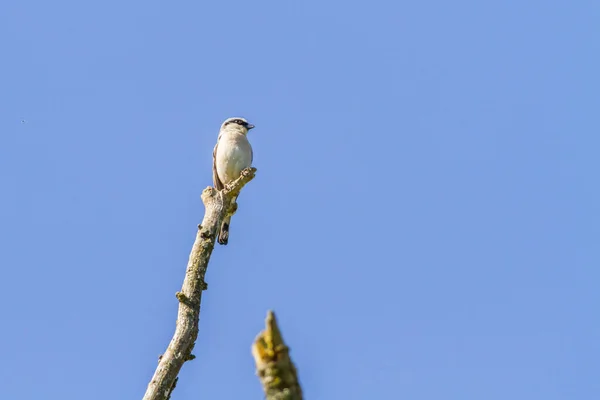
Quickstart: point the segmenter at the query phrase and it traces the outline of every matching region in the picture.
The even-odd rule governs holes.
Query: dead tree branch
[[[225,187],[221,192],[209,186],[204,190],[201,197],[205,207],[205,213],[202,224],[198,226],[198,231],[190,254],[185,276],[181,291],[176,294],[179,304],[178,316],[174,335],[164,354],[160,357],[158,366],[142,400],[165,400],[169,399],[176,382],[178,373],[185,362],[195,357],[192,353],[198,334],[198,326],[202,291],[208,289],[204,278],[206,273],[211,254],[215,245],[217,233],[225,216],[235,212],[236,205],[233,201],[245,185],[255,177],[256,168],[249,168],[244,170],[239,178]]]
[[[266,320],[266,329],[259,334],[252,345],[252,353],[255,360],[258,375],[264,390],[267,400],[302,400],[302,391],[299,383],[296,369],[289,355],[289,347],[285,345],[283,339],[273,312],[269,310]]]

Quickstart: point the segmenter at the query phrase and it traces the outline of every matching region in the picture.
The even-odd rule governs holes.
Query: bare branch
[[[160,357],[158,366],[142,400],[165,400],[169,399],[176,383],[178,373],[185,361],[191,360],[196,357],[191,353],[198,335],[198,326],[202,291],[208,289],[204,278],[215,243],[217,233],[224,217],[231,212],[234,202],[231,202],[244,186],[255,177],[256,168],[249,168],[244,170],[239,178],[228,185],[221,192],[209,186],[203,192],[201,197],[205,207],[205,213],[202,224],[198,226],[198,231],[190,254],[185,276],[181,291],[176,294],[179,304],[178,316],[174,335],[164,354]]]
[[[261,381],[267,400],[302,400],[302,391],[299,383],[296,369],[289,355],[289,348],[285,345],[273,311],[269,311],[266,320],[266,329],[259,334],[252,345],[252,353],[255,360],[258,375]]]

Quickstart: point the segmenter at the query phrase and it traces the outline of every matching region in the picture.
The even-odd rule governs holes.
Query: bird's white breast
[[[251,166],[252,160],[252,149],[246,135],[235,132],[224,132],[219,141],[216,154],[216,167],[219,178],[224,184],[226,184],[238,178],[242,170]]]

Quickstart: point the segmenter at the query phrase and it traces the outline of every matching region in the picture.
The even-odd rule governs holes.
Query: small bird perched
[[[226,184],[240,177],[241,172],[245,169],[251,167],[253,156],[252,148],[248,140],[247,135],[248,131],[255,126],[250,124],[243,118],[237,117],[233,117],[224,121],[220,129],[218,139],[213,152],[213,181],[214,185],[217,190],[222,190]],[[218,235],[218,243],[224,245],[228,243],[230,220],[232,216],[228,215],[223,222]]]

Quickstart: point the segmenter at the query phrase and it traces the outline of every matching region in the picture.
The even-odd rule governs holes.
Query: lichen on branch
[[[210,259],[216,240],[217,233],[225,216],[232,211],[234,200],[244,186],[254,178],[256,171],[255,167],[243,170],[240,177],[226,186],[223,190],[219,191],[211,187],[206,188],[202,193],[201,197],[205,207],[205,212],[202,223],[198,227],[196,237],[191,250],[181,291],[176,294],[179,304],[175,333],[165,352],[159,359],[159,363],[145,394],[142,400],[165,400],[169,399],[177,381],[178,373],[185,362],[196,358],[192,353],[198,334],[198,326],[202,293],[207,287],[205,276]]]
[[[273,311],[269,311],[266,320],[266,328],[256,338],[252,346],[252,354],[254,358],[257,370],[257,374],[263,387],[267,400],[302,400],[302,391],[300,386],[296,369],[289,355],[289,348],[284,342]]]

